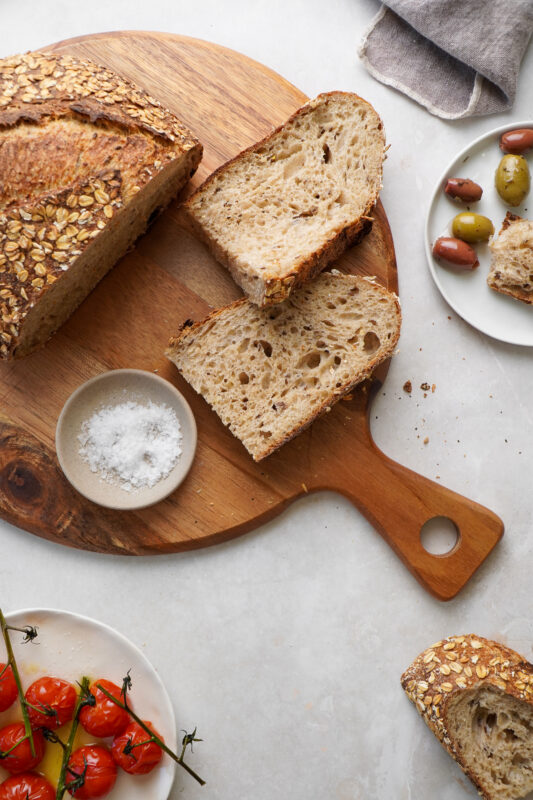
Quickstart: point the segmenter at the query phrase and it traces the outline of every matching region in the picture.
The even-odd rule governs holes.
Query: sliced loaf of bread
[[[171,340],[167,354],[193,388],[203,396],[257,462],[263,459],[308,426],[318,416],[329,409],[337,400],[370,375],[373,368],[392,353],[399,337],[401,315],[397,297],[369,279],[340,273],[323,273],[312,285],[301,288],[282,304],[268,308],[259,308],[245,298],[212,313],[203,322],[186,322],[179,335]]]
[[[89,61],[50,52],[33,52],[0,60],[0,359],[20,358],[41,347],[66,320],[147,227],[154,215],[167,205],[194,173],[202,156],[202,145],[175,115],[141,89],[109,69]]]
[[[402,677],[402,686],[431,730],[472,781],[485,800],[519,800],[533,790],[533,666],[516,652],[496,642],[472,635],[450,637],[433,645],[417,657]]]
[[[219,261],[228,268],[249,299],[261,306],[281,302],[294,289],[313,278],[346,249],[371,229],[370,214],[381,188],[382,170],[385,148],[385,137],[381,120],[370,104],[353,93],[334,92],[321,95],[298,110],[285,124],[214,172],[184,204],[184,210],[197,235],[208,244]]]
[[[498,292],[509,295],[528,304],[533,303],[533,221],[526,220],[508,211],[497,238],[491,242],[492,261],[487,281],[489,287]]]

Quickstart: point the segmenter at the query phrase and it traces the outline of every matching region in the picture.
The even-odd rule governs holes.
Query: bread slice
[[[90,62],[47,52],[36,52],[0,60],[0,358],[22,357],[45,343],[146,228],[152,216],[172,199],[194,172],[202,156],[202,145],[172,113],[136,86],[107,69]]]
[[[369,376],[373,368],[393,352],[399,336],[401,316],[397,297],[369,279],[337,273],[324,273],[312,284],[297,291],[282,304],[266,309],[259,308],[245,298],[212,313],[202,322],[186,322],[179,336],[171,340],[166,354],[196,391],[203,395],[222,420],[241,441],[256,461],[263,459],[295,436],[357,384]]]
[[[297,287],[313,278],[346,249],[370,230],[371,222],[368,216],[377,199],[381,186],[385,141],[382,121],[369,103],[352,93],[333,92],[320,95],[297,111],[285,124],[214,172],[186,202],[184,208],[195,231],[210,247],[218,260],[227,267],[250,300],[261,306],[281,302]]]
[[[498,292],[509,295],[527,304],[533,303],[533,221],[523,219],[508,211],[501,228],[498,237],[491,242],[492,261],[487,281],[489,287]]]
[[[533,666],[516,652],[498,643],[471,634],[463,636],[453,636],[437,643],[418,656],[402,677],[402,686],[429,727],[475,785],[484,800],[518,800],[533,790]]]

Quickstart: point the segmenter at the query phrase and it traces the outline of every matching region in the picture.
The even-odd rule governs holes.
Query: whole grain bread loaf
[[[524,219],[508,211],[498,235],[490,244],[492,259],[490,270],[487,280],[489,287],[498,292],[509,295],[527,304],[533,304],[533,221]]]
[[[195,171],[202,155],[201,144],[172,113],[138,87],[108,69],[86,61],[47,52],[36,52],[0,60],[0,358],[23,356],[44,343],[145,229],[152,214],[166,205]]]
[[[227,267],[250,300],[261,306],[280,302],[299,286],[313,278],[348,247],[358,241],[371,227],[370,213],[380,192],[385,145],[382,121],[370,104],[353,93],[333,92],[321,95],[298,110],[285,124],[217,170],[184,204],[184,209],[194,230],[209,246],[218,260]]]
[[[369,376],[374,367],[393,352],[399,336],[401,314],[396,296],[369,279],[337,273],[324,273],[311,284],[296,291],[284,303],[268,308],[260,308],[245,298],[214,312],[201,322],[185,324],[180,334],[171,340],[167,354],[193,388],[205,398],[222,420],[241,441],[256,461],[263,459],[300,432],[356,385]]]
[[[518,800],[533,790],[533,665],[514,651],[496,642],[471,634],[462,636],[453,636],[437,643],[419,655],[402,676],[402,686],[429,727],[475,785],[484,800]]]

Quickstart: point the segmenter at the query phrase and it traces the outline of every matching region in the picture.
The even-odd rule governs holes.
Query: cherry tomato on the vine
[[[123,732],[114,738],[111,749],[112,757],[117,765],[130,774],[147,774],[158,764],[162,757],[163,752],[157,743],[150,741],[150,736],[137,722],[131,722]],[[143,721],[161,740],[162,738],[155,730],[150,722]]]
[[[109,751],[104,747],[97,745],[86,745],[73,752],[67,766],[66,781],[67,789],[76,800],[88,800],[103,797],[110,792],[115,783],[117,775],[117,768]],[[73,788],[73,784],[80,776],[84,776],[82,784],[77,788]]]
[[[80,723],[87,732],[94,736],[103,738],[120,734],[128,724],[130,719],[128,713],[112,702],[96,685],[99,684],[117,699],[121,699],[121,689],[115,684],[110,681],[102,679],[94,682],[90,687],[90,691],[94,696],[97,703],[93,706],[84,706],[81,710],[79,716]]]
[[[24,772],[34,769],[40,762],[44,755],[45,743],[43,735],[39,730],[32,731],[35,750],[35,756],[32,755],[30,741],[26,737],[24,722],[15,722],[0,729],[0,764],[4,769],[13,774]],[[9,751],[8,755],[2,756]]]
[[[31,773],[23,773],[18,775],[14,775],[5,780],[0,786],[0,800],[55,800],[56,796],[56,792],[52,785],[42,776]]]
[[[32,727],[43,727],[49,729],[58,728],[72,719],[77,699],[77,694],[74,686],[65,680],[53,677],[43,677],[32,683],[25,693],[25,697],[28,704],[28,713]]]
[[[0,712],[7,710],[13,703],[16,699],[18,694],[13,672],[11,666],[7,666],[6,664],[0,663]]]

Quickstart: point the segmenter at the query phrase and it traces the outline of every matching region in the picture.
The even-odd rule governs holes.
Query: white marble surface
[[[391,148],[386,165],[383,197],[396,243],[404,317],[400,351],[372,411],[374,437],[387,454],[415,470],[493,508],[505,520],[507,536],[458,599],[443,605],[424,592],[372,528],[348,502],[330,493],[309,497],[252,535],[212,549],[164,558],[116,558],[78,552],[50,544],[0,523],[0,600],[6,611],[27,606],[55,606],[92,615],[118,628],[143,647],[169,688],[181,728],[197,727],[204,740],[190,760],[209,782],[203,790],[180,774],[170,798],[260,800],[289,796],[295,800],[462,800],[476,794],[426,729],[401,691],[398,676],[418,651],[444,635],[472,631],[503,640],[532,658],[533,624],[530,612],[532,421],[533,376],[531,350],[500,344],[473,331],[450,311],[431,282],[423,251],[423,220],[433,184],[448,161],[468,141],[499,124],[533,115],[532,48],[525,58],[515,109],[507,115],[452,123],[440,121],[404,97],[374,81],[357,61],[356,46],[378,5],[371,0],[250,0],[187,0],[96,0],[85,4],[68,0],[2,0],[0,7],[0,56],[76,35],[110,29],[156,29],[201,37],[235,48],[277,70],[310,95],[333,88],[353,89],[371,101],[383,116]],[[424,399],[420,383],[436,383],[436,391]],[[401,390],[407,378],[414,384],[411,398]]]

